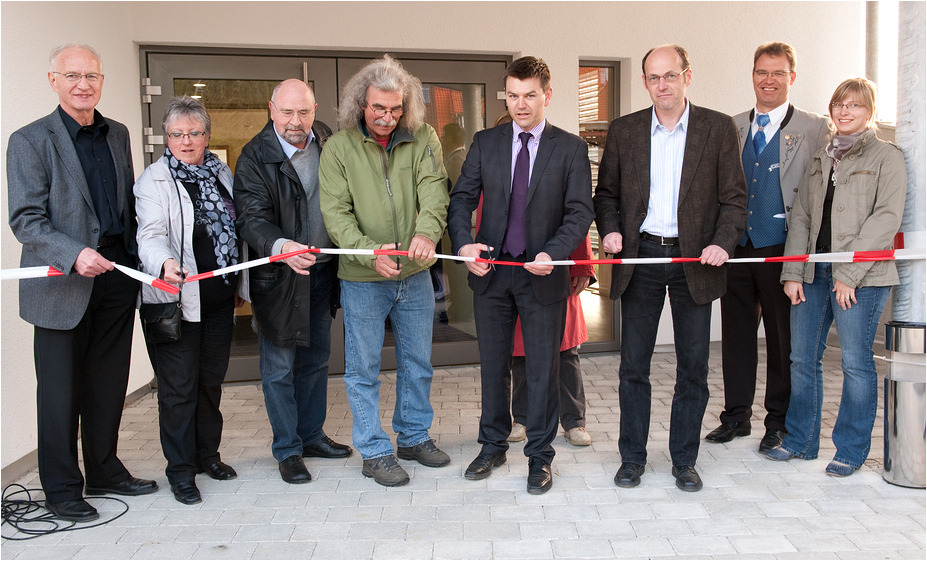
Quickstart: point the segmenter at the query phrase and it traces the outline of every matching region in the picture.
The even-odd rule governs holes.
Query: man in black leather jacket
[[[343,458],[352,455],[352,448],[332,441],[323,431],[327,407],[327,386],[331,323],[338,299],[337,258],[331,255],[306,253],[251,269],[248,281],[254,321],[260,344],[260,367],[266,407],[273,433],[272,451],[284,482],[303,483],[312,480],[302,457]],[[314,122],[316,104],[312,90],[303,81],[292,79],[277,84],[269,104],[271,120],[243,149],[236,166],[234,193],[239,237],[248,244],[249,258],[259,258],[314,247],[332,247],[323,222],[318,199],[318,167],[321,150],[332,131],[323,122]]]

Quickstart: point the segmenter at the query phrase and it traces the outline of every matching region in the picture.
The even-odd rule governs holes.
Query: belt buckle
[[[666,239],[664,236],[660,236],[660,240],[661,246],[671,246],[674,244],[670,243],[666,243],[665,240]]]

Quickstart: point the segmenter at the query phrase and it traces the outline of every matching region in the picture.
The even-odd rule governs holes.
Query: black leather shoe
[[[45,501],[45,508],[49,511],[56,517],[62,520],[77,522],[87,522],[95,520],[99,518],[98,511],[82,498],[68,501],[56,503],[49,501]]]
[[[219,460],[207,464],[199,465],[197,473],[205,473],[214,480],[230,480],[237,477],[237,472],[230,466]]]
[[[122,483],[97,486],[92,486],[88,484],[86,488],[86,494],[93,495],[114,494],[128,496],[136,496],[154,493],[159,489],[156,481],[137,478],[131,476]]]
[[[766,432],[759,445],[759,452],[762,453],[777,447],[781,445],[783,439],[787,432],[783,430],[767,429]]]
[[[693,466],[682,466],[678,467],[674,466],[672,469],[672,474],[676,479],[676,486],[683,491],[692,492],[698,491],[702,489],[702,481]]]
[[[622,462],[614,478],[614,482],[618,487],[627,488],[632,488],[638,486],[641,481],[641,476],[644,472],[645,466],[628,462]]]
[[[730,441],[737,437],[747,436],[751,434],[751,424],[749,420],[733,423],[723,423],[716,429],[712,431],[705,436],[705,440],[715,443],[725,443]]]
[[[353,453],[353,449],[349,446],[337,443],[327,436],[323,436],[320,440],[304,445],[302,455],[304,457],[308,457],[327,458],[331,459],[336,458],[345,458],[350,457]]]
[[[295,484],[307,483],[311,480],[311,476],[302,458],[298,455],[294,455],[287,458],[283,461],[279,463],[279,470],[282,478],[285,482]]]
[[[470,464],[465,472],[464,477],[471,480],[480,480],[489,477],[492,473],[493,468],[500,466],[506,463],[506,456],[504,452],[495,455],[483,452],[481,452]]]
[[[547,492],[552,487],[552,477],[550,464],[538,457],[531,457],[529,460],[529,471],[527,481],[527,493],[535,495],[539,495]]]
[[[181,503],[187,505],[191,505],[203,502],[199,491],[194,481],[187,481],[171,486],[171,490],[176,500]]]

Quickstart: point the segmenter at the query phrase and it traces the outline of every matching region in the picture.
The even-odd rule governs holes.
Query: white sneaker
[[[526,426],[516,422],[513,422],[512,429],[509,436],[508,435],[507,441],[512,442],[518,442],[522,441],[526,439]]]
[[[591,445],[592,441],[591,437],[585,429],[584,427],[576,427],[566,432],[566,437],[572,446],[587,446]]]

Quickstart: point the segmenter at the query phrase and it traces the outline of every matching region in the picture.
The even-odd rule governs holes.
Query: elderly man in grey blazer
[[[156,482],[132,477],[116,455],[118,430],[127,387],[138,283],[114,269],[113,262],[135,268],[137,264],[136,223],[132,193],[134,178],[128,131],[124,125],[103,117],[95,108],[100,99],[104,76],[99,55],[88,45],[68,44],[52,50],[48,79],[61,104],[51,114],[14,132],[8,143],[7,163],[10,227],[22,245],[21,267],[52,265],[66,276],[20,280],[20,317],[34,325],[34,350],[37,381],[38,463],[47,509],[60,519],[81,522],[97,519],[99,513],[83,499],[85,481],[78,464],[77,435],[80,426],[87,494],[141,495],[157,491]]]
[[[797,61],[794,49],[784,42],[768,42],[756,48],[752,75],[756,104],[754,109],[735,115],[734,120],[739,133],[742,161],[749,193],[747,227],[733,253],[736,258],[774,257],[783,255],[790,213],[801,180],[814,152],[826,142],[829,129],[826,117],[797,109],[788,102],[789,89],[797,77]],[[782,265],[778,263],[752,263],[732,267],[728,273],[726,294],[721,298],[722,318],[722,361],[725,401],[724,411],[720,415],[721,425],[704,437],[709,442],[722,443],[751,434],[751,414],[755,394],[758,361],[757,330],[761,317],[765,328],[767,358],[765,408],[765,433],[759,444],[760,452],[779,446],[785,433],[785,419],[790,397],[790,302],[778,280]]]

